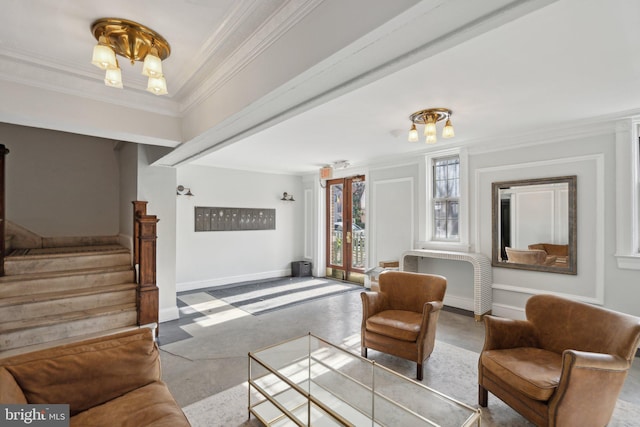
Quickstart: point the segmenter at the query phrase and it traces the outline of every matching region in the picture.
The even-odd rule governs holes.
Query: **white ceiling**
[[[194,164],[303,175],[338,160],[348,160],[354,165],[365,165],[432,149],[421,143],[407,143],[408,114],[425,107],[452,108],[456,138],[438,142],[436,148],[512,138],[640,113],[640,55],[636,54],[640,39],[640,3],[636,0],[485,0],[422,0],[372,1],[292,0],[86,1],[4,0],[0,29],[0,95],[0,121],[177,148],[157,163],[168,165]],[[95,41],[89,32],[92,21],[105,15],[135,20],[160,32],[171,43],[172,56],[163,64],[171,96],[158,98],[145,92],[140,63],[132,67],[122,63],[125,90],[119,91],[101,85],[102,73],[88,62]],[[77,114],[90,108],[99,117],[122,117],[107,124],[90,114]],[[49,107],[65,102],[63,109]]]

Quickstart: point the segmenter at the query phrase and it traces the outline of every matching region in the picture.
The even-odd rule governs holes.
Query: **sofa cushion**
[[[140,329],[128,333],[76,343],[14,357],[0,361],[14,377],[27,398],[28,403],[34,404],[57,403],[66,403],[70,405],[71,416],[97,405],[104,403],[144,385],[160,380],[160,366],[158,350],[150,329]]]
[[[542,349],[527,347],[520,348],[484,351],[481,356],[481,365],[503,381],[527,396],[535,400],[546,401],[550,398],[558,386],[562,364],[562,355]]]
[[[189,422],[181,409],[173,398],[165,384],[161,381],[156,381],[112,400],[71,417],[70,427],[109,427],[113,426],[126,427],[144,427],[148,426],[161,427],[189,426]]]
[[[0,404],[27,404],[26,397],[12,375],[4,368],[0,366]]]
[[[422,320],[422,313],[400,310],[386,310],[370,317],[366,321],[366,329],[371,332],[405,341],[414,342],[416,341],[419,333]]]

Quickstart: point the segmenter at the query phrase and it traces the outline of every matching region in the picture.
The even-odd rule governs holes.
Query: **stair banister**
[[[138,284],[137,299],[138,318],[137,321],[138,325],[145,325],[159,322],[159,290],[156,283],[156,254],[157,222],[159,221],[155,215],[146,215],[146,206],[147,202],[141,201],[133,201],[134,209],[134,265],[137,266],[137,276],[136,283]],[[157,336],[159,328],[156,328],[156,336]]]

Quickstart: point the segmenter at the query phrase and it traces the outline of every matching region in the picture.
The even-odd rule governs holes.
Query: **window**
[[[636,117],[630,120],[621,120],[616,127],[616,204],[616,256],[618,268],[625,269],[640,270],[640,117]]]
[[[458,155],[444,158],[438,158],[433,160],[432,170],[433,178],[432,198],[433,240],[455,241],[459,241],[460,171],[460,160]]]
[[[470,251],[469,238],[468,186],[468,151],[463,148],[452,148],[433,152],[425,154],[424,173],[425,186],[423,195],[424,201],[421,222],[421,238],[417,243],[417,247],[424,249],[446,250],[466,252]]]

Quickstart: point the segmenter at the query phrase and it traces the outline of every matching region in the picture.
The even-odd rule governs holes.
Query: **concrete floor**
[[[359,345],[361,314],[361,303],[359,291],[351,292],[287,308],[257,316],[253,316],[225,304],[219,304],[201,290],[180,294],[178,299],[182,315],[180,320],[162,323],[160,327],[159,340],[164,380],[179,404],[183,407],[246,382],[248,352],[310,332],[331,342],[340,343],[350,340]],[[438,324],[437,340],[477,353],[482,349],[484,338],[484,324],[476,321],[470,315],[449,311],[442,311]],[[620,398],[635,405],[640,405],[640,361],[636,358]],[[407,376],[415,379],[415,363],[370,351],[369,356]],[[191,301],[187,305],[183,300]]]

